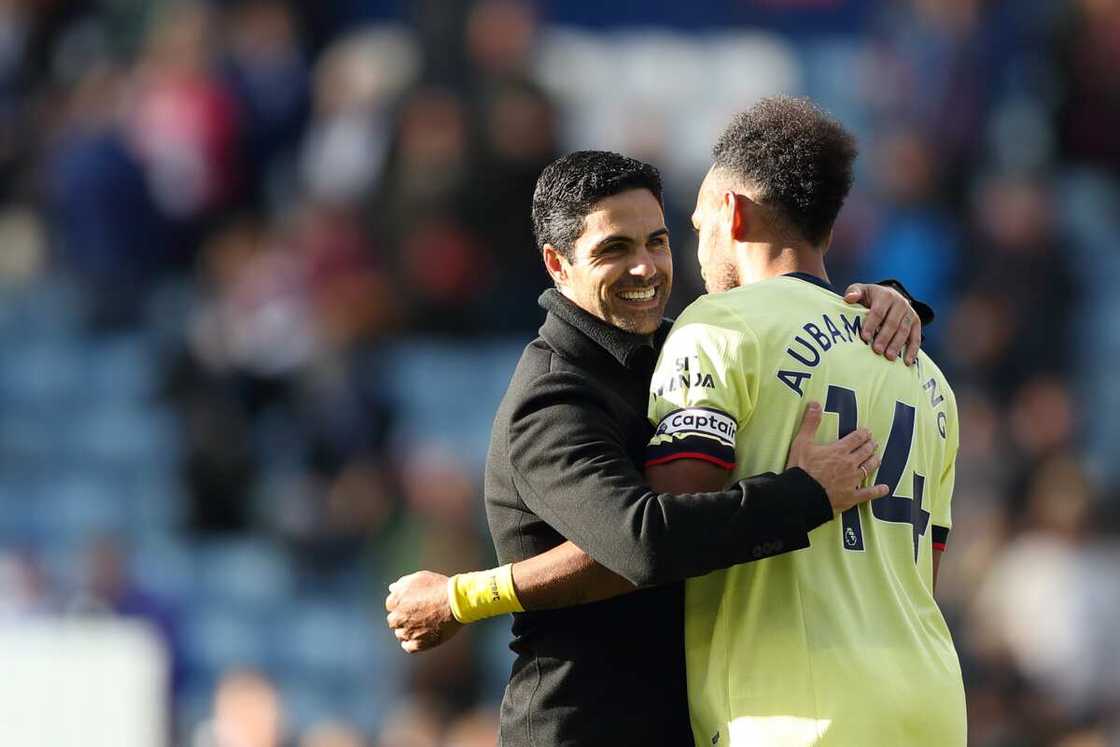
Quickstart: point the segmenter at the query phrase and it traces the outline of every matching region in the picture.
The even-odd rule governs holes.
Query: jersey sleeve
[[[946,433],[947,443],[945,453],[946,462],[937,484],[931,520],[932,526],[932,542],[934,550],[945,551],[952,526],[952,513],[951,506],[955,482],[956,464],[959,448],[959,434],[955,398],[950,397],[949,418],[949,426]]]
[[[663,348],[651,382],[649,417],[656,430],[647,448],[646,467],[684,458],[706,461],[730,471],[734,471],[736,437],[739,427],[748,421],[754,409],[757,397],[758,345],[753,333],[728,312],[703,307],[701,299],[687,310],[674,326]]]

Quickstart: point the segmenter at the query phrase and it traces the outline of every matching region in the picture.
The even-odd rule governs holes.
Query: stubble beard
[[[625,313],[621,310],[613,308],[611,304],[604,302],[601,307],[602,311],[602,317],[610,324],[628,333],[644,335],[652,334],[660,326],[664,311],[664,302],[656,310],[640,313]]]
[[[708,293],[720,293],[742,286],[738,271],[734,264],[727,262],[720,262],[704,269],[703,274],[706,289]]]

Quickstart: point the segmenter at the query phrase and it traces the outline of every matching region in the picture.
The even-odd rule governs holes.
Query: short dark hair
[[[662,183],[659,171],[652,165],[613,152],[588,150],[574,152],[561,157],[544,168],[536,183],[532,201],[531,216],[539,250],[549,243],[562,255],[571,260],[573,244],[583,232],[585,219],[594,204],[603,199],[631,189],[648,189],[662,205]]]
[[[807,99],[778,96],[764,99],[748,110],[737,115],[720,136],[713,150],[714,164],[759,190],[757,200],[776,209],[788,224],[815,246],[827,238],[853,182],[853,164],[857,154],[855,140],[837,121]]]

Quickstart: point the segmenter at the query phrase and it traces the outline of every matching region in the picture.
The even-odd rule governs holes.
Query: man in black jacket
[[[533,219],[545,264],[558,287],[540,298],[548,314],[539,338],[526,348],[495,419],[486,473],[486,509],[499,560],[508,565],[483,578],[482,594],[457,594],[456,579],[425,572],[405,577],[390,587],[388,620],[407,651],[431,647],[455,632],[458,619],[476,619],[475,611],[452,610],[472,603],[485,612],[530,609],[514,617],[512,649],[518,654],[502,706],[502,745],[683,745],[691,742],[684,683],[682,578],[808,546],[808,532],[854,503],[883,495],[884,486],[856,487],[879,463],[865,432],[823,447],[812,444],[820,409],[810,412],[791,452],[791,470],[746,479],[727,492],[679,496],[652,493],[639,470],[652,429],[646,417],[649,378],[667,327],[661,316],[671,287],[672,263],[662,210],[660,177],[653,167],[612,153],[580,152],[561,158],[542,173],[534,196]],[[876,347],[894,357],[909,340],[908,360],[916,354],[919,327],[909,306],[897,291],[860,286],[873,311],[865,330],[879,333]],[[681,376],[693,375],[683,363]]]

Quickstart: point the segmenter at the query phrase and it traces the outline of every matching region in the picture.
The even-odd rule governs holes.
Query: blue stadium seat
[[[336,719],[342,715],[343,710],[330,688],[305,676],[291,676],[283,679],[280,684],[281,696],[284,702],[286,722],[296,732],[304,731],[319,722]]]
[[[199,545],[197,553],[198,571],[198,591],[214,603],[255,613],[269,613],[290,596],[293,583],[289,560],[285,553],[268,541],[231,539],[209,541]]]
[[[140,586],[185,608],[190,608],[200,603],[198,599],[198,575],[195,556],[190,546],[172,535],[149,534],[144,536],[134,545],[131,560],[131,570]]]
[[[115,401],[142,401],[156,393],[159,375],[157,353],[140,334],[117,335],[97,343],[86,374],[85,381],[89,391],[102,399],[111,399]]]
[[[831,36],[809,41],[799,46],[798,50],[805,76],[804,93],[844,123],[847,128],[853,132],[859,142],[870,143],[872,134],[865,101],[866,91],[860,90],[860,78],[851,72],[869,64],[866,45],[854,38]],[[868,165],[857,162],[857,168]]]
[[[122,406],[118,404],[104,404],[88,411],[71,425],[68,445],[71,454],[81,459],[100,460],[117,463],[149,464],[154,463],[170,464],[176,460],[179,448],[178,424],[171,411],[138,405]]]
[[[284,663],[288,671],[297,670],[326,679],[341,681],[357,678],[375,666],[379,658],[374,640],[374,627],[380,623],[373,615],[353,606],[323,601],[303,600],[292,605],[284,620],[274,629],[272,642],[276,658]]]
[[[456,452],[462,454],[476,466],[482,463],[489,440],[489,432],[493,417],[523,347],[520,343],[492,343],[466,346],[442,343],[421,343],[400,345],[390,355],[390,362],[385,368],[385,392],[401,411],[399,437],[407,441],[424,441],[454,444]]]
[[[76,538],[89,537],[100,534],[119,534],[125,532],[129,523],[129,507],[125,497],[111,483],[88,476],[80,472],[65,473],[45,483],[34,508],[35,522],[44,533],[57,535],[64,538]]]
[[[46,413],[31,414],[30,409],[5,409],[0,417],[0,458],[5,462],[22,467],[43,466],[47,463],[56,463],[59,453],[62,449],[60,445],[64,436],[58,422],[53,420]],[[0,407],[8,408],[8,404]]]
[[[131,470],[123,482],[126,501],[130,510],[130,528],[134,534],[167,533],[183,527],[188,507],[188,499],[183,485],[175,471],[150,465],[147,469]]]
[[[266,648],[261,631],[266,623],[259,618],[241,613],[225,604],[197,605],[190,608],[183,634],[188,668],[198,673],[214,677],[232,667],[245,666],[262,669],[266,659]]]
[[[0,367],[0,401],[7,403],[23,403],[48,404],[52,402],[71,403],[83,398],[86,357],[83,346],[67,340],[36,339],[17,343],[6,348]]]
[[[6,287],[0,294],[0,335],[11,339],[50,338],[54,340],[76,337],[81,327],[84,310],[84,304],[79,288],[57,276],[49,278],[41,279],[30,286],[16,289]]]

